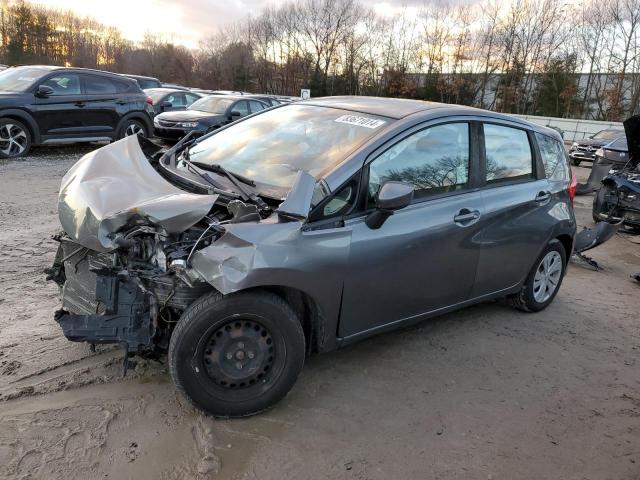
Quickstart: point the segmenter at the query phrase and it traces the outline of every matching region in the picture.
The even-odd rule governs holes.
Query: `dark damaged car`
[[[336,349],[373,335],[479,302],[505,296],[517,308],[533,312],[546,308],[558,292],[572,249],[576,228],[572,204],[574,187],[561,138],[556,132],[511,117],[471,108],[406,100],[351,97],[334,97],[281,106],[247,118],[198,139],[187,138],[166,152],[135,136],[88,154],[64,176],[59,197],[59,215],[64,231],[50,277],[62,286],[62,306],[54,317],[70,341],[123,344],[129,354],[167,351],[171,375],[178,388],[198,407],[216,415],[240,416],[262,411],[283,397],[293,386],[307,355]]]
[[[603,179],[594,199],[593,206],[593,217],[596,222],[605,221],[610,222],[621,222],[630,227],[640,229],[640,114],[627,119],[624,123],[626,135],[624,156],[620,155],[625,162],[616,162],[612,164],[608,175]]]

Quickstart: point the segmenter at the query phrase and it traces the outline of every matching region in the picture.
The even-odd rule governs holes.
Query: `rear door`
[[[36,97],[34,114],[41,133],[46,138],[63,138],[67,136],[76,136],[86,133],[88,118],[85,108],[86,97],[83,92],[79,73],[61,72],[49,76],[35,86],[43,85],[53,88],[53,93],[46,98]]]
[[[106,135],[111,136],[115,135],[121,117],[129,108],[126,94],[118,93],[122,89],[117,82],[104,76],[97,75],[83,74],[82,77],[84,84],[86,95],[86,104],[84,109],[88,124],[88,129],[91,134],[98,136]]]
[[[370,203],[385,180],[398,180],[415,184],[414,203],[390,216],[380,229],[373,230],[365,224],[366,215],[346,220],[344,228],[351,231],[349,274],[345,277],[339,336],[348,337],[363,332],[379,329],[463,302],[470,297],[480,250],[475,246],[479,220],[483,214],[482,193],[474,188],[472,171],[477,163],[477,150],[474,146],[473,124],[464,120],[423,127],[406,134],[374,157],[368,167],[367,195]]]
[[[515,286],[523,281],[546,243],[556,221],[548,212],[548,208],[553,202],[551,185],[547,180],[538,158],[533,132],[513,124],[483,122],[481,133],[482,181],[484,185],[482,193],[486,211],[480,223],[481,229],[480,241],[482,245],[478,266],[477,277],[472,296],[477,297],[497,293]]]

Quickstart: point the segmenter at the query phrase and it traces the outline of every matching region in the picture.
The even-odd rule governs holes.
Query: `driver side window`
[[[51,96],[72,95],[80,95],[81,92],[80,87],[80,81],[78,75],[74,74],[65,74],[61,75],[57,75],[49,78],[41,84],[53,88]]]
[[[433,195],[467,188],[469,173],[469,124],[465,122],[437,125],[414,133],[394,145],[371,162],[369,169],[369,199],[373,199],[384,182],[390,180],[406,182],[415,185],[414,199],[418,200]]]

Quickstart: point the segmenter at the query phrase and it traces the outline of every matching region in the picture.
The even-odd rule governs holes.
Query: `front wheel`
[[[32,139],[30,131],[23,123],[13,119],[6,118],[0,120],[0,158],[17,158],[25,155],[30,151]]]
[[[557,240],[552,240],[538,258],[529,274],[520,292],[509,298],[512,306],[521,310],[529,312],[537,312],[542,310],[548,306],[554,299],[559,289],[565,273],[567,260],[565,251],[563,245]]]
[[[181,317],[171,338],[169,349],[169,363],[171,375],[178,389],[198,408],[215,416],[232,417],[248,416],[259,412],[273,405],[285,396],[293,386],[303,366],[305,354],[305,342],[303,330],[297,315],[283,299],[274,294],[263,292],[239,293],[225,296],[215,292],[202,297],[188,308]]]

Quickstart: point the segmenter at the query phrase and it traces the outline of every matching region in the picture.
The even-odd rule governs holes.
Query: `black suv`
[[[153,108],[148,98],[135,81],[119,75],[95,70],[46,66],[22,66],[0,71],[0,158],[18,157],[27,154],[31,145],[115,140],[131,134],[149,135],[152,131]]]

